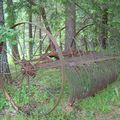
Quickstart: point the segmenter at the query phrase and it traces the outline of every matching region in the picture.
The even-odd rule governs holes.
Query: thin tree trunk
[[[66,19],[65,23],[66,27],[65,36],[65,51],[69,51],[71,49],[76,49],[76,46],[74,38],[75,36],[76,31],[75,30],[75,25],[76,21],[75,23],[76,19],[76,11],[74,2],[72,0],[68,0],[70,1],[67,1],[66,6],[66,12],[65,10],[66,14]]]
[[[0,26],[3,26],[4,25],[4,21],[3,8],[3,2],[4,1],[0,0]],[[0,45],[0,54],[1,54],[3,46],[3,42],[1,42]]]
[[[8,26],[11,27],[15,24],[15,15],[14,11],[13,0],[7,0],[7,5],[8,19],[7,17],[8,21]],[[18,49],[17,42],[16,43],[16,45],[13,45],[12,48],[12,54],[14,57],[13,56],[14,61],[18,60],[20,58]],[[14,41],[18,41],[17,40],[17,36],[16,38],[15,36]]]
[[[42,53],[42,43],[43,45],[42,36],[42,32],[40,28],[39,31],[39,36],[40,40],[39,45],[40,46],[39,51],[41,55]],[[39,12],[39,19],[41,25],[41,14]]]
[[[99,39],[101,47],[104,49],[107,47],[107,43],[108,33],[108,7],[105,5],[101,6],[103,7],[102,10],[103,8],[102,15],[102,20],[101,27],[100,38]]]
[[[62,38],[61,35],[62,36],[60,31],[60,44],[61,51],[63,51],[63,47],[61,39]]]
[[[33,52],[33,46],[32,33],[32,26],[33,25],[29,24],[29,40],[30,38],[29,47],[29,57],[32,58]],[[32,22],[32,5],[30,3],[29,12],[29,22]]]
[[[0,0],[0,25],[4,25],[4,20],[3,7],[3,0]]]
[[[12,80],[11,77],[9,67],[7,58],[6,47],[7,47],[5,43],[3,43],[5,44],[1,43],[2,47],[2,50],[0,54],[0,73],[4,74],[2,73],[7,73],[7,75],[5,74],[6,78],[11,82],[10,80]],[[4,1],[0,0],[0,26],[3,26],[4,24],[4,19],[3,6],[3,2]]]

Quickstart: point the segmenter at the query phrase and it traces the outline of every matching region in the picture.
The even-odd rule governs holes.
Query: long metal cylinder
[[[66,78],[68,79],[71,91],[70,103],[73,104],[76,99],[82,99],[89,96],[95,95],[97,91],[101,90],[107,86],[107,85],[116,80],[118,75],[120,71],[120,63],[116,60],[106,60],[108,61],[103,61],[95,63],[81,65],[73,66],[67,66],[66,69]]]

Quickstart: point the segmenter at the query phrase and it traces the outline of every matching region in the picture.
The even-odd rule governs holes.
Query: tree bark
[[[0,26],[3,26],[4,25],[4,21],[3,8],[3,2],[4,1],[0,0]],[[0,41],[0,57],[1,59],[1,54],[3,47],[3,42]]]
[[[4,24],[4,20],[3,9],[3,0],[0,0],[0,25],[3,25]]]
[[[0,43],[2,46],[2,50],[0,54],[0,72],[1,74],[6,73],[9,75],[5,75],[8,80],[10,81],[11,79],[11,77],[8,63],[6,51],[5,52],[6,48],[6,44],[4,43],[5,44],[1,43]],[[0,26],[3,26],[4,24],[4,19],[3,6],[3,2],[4,1],[0,0]]]
[[[7,5],[8,19],[7,17],[8,21],[6,22],[8,22],[8,26],[11,27],[15,24],[15,16],[14,11],[13,0],[7,0]],[[14,57],[13,56],[14,61],[18,60],[20,58],[18,49],[17,42],[16,43],[16,45],[13,45],[12,48],[12,54]],[[15,36],[14,41],[18,41],[17,40],[17,36],[16,38]]]
[[[29,47],[29,57],[32,58],[33,52],[33,44],[32,35],[33,37],[32,32],[32,24],[29,24],[29,40],[30,38]],[[29,22],[32,22],[32,5],[30,3],[29,10]]]
[[[39,47],[40,45],[39,50],[40,54],[42,54],[42,46],[43,42],[42,37],[42,32],[40,28],[39,31],[39,40],[40,38]],[[41,25],[41,13],[39,13],[39,19]]]
[[[102,20],[101,24],[100,37],[99,39],[101,47],[104,49],[107,47],[107,43],[108,33],[108,9],[107,5],[103,5],[102,8]]]
[[[74,37],[75,39],[76,27],[76,11],[74,2],[72,0],[68,0],[66,4],[66,11],[65,9],[66,16],[65,27],[66,25],[65,34],[65,51],[69,51],[71,49],[76,49],[76,45],[75,41]]]

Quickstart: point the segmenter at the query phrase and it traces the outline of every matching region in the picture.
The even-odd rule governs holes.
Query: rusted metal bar
[[[87,55],[79,57],[67,58],[64,60],[64,65],[67,66],[73,67],[71,66],[75,67],[73,66],[79,66],[77,65],[82,66],[86,64],[89,64],[101,62],[104,61],[102,62],[106,61],[113,60],[114,63],[114,60],[119,60],[120,58],[120,56],[116,55],[110,55],[112,56],[108,55],[110,56],[107,55],[101,58],[102,55],[96,54],[95,55],[91,54],[92,55]],[[59,60],[57,60],[55,61],[46,63],[42,63],[42,65],[38,60],[38,63],[34,65],[38,68],[59,68],[59,67],[61,64]]]

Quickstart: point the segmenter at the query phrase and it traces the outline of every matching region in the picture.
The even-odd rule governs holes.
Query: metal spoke
[[[33,55],[34,57],[35,55],[39,49],[40,47],[40,45],[39,45]],[[45,37],[43,39],[42,44],[47,36],[46,34]]]

